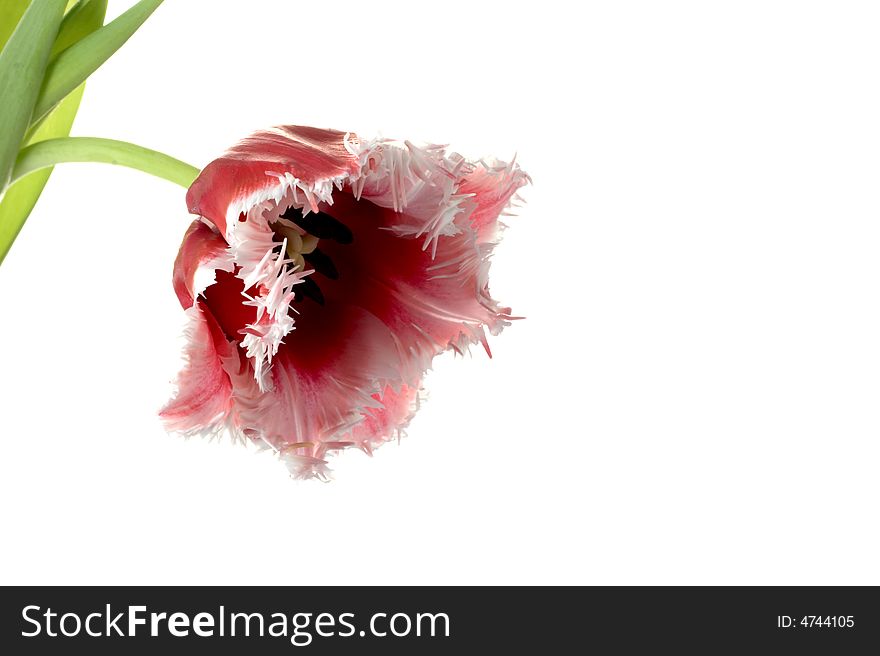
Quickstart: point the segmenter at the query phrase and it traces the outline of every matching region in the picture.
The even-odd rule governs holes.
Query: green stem
[[[162,153],[129,143],[117,140],[89,137],[65,137],[37,142],[20,151],[13,170],[11,183],[35,171],[68,162],[97,162],[125,166],[151,174],[177,184],[185,188],[189,187],[199,173],[199,169]]]

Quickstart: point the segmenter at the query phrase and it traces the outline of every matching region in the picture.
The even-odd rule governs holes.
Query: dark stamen
[[[338,272],[331,258],[317,248],[311,253],[303,255],[304,260],[314,268],[316,272],[321,274],[332,280],[336,280],[339,276]]]
[[[317,284],[312,278],[312,276],[307,276],[299,283],[293,286],[294,296],[295,301],[301,301],[304,296],[323,306],[325,301],[323,294]]]
[[[285,219],[292,221],[307,232],[321,239],[331,239],[343,244],[353,243],[353,235],[350,229],[344,224],[324,212],[311,213],[303,217],[300,209],[289,208],[281,216]]]

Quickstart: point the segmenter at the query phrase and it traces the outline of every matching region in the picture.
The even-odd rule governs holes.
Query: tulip
[[[499,237],[499,216],[517,200],[516,191],[530,179],[514,162],[470,161],[437,145],[418,147],[407,141],[363,140],[352,133],[284,125],[252,134],[205,167],[187,192],[188,210],[199,217],[188,228],[174,266],[173,287],[188,317],[186,363],[177,380],[177,394],[160,413],[168,429],[188,435],[229,433],[237,439],[252,441],[275,452],[297,478],[328,478],[327,455],[352,446],[368,453],[402,431],[417,409],[422,380],[434,357],[448,350],[463,353],[473,344],[482,344],[491,357],[486,332],[496,336],[515,317],[489,296],[489,257]]]

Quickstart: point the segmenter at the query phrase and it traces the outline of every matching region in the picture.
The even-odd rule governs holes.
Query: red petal
[[[219,327],[228,339],[240,342],[246,326],[256,321],[256,308],[244,304],[246,299],[241,292],[245,292],[243,282],[232,273],[224,271],[216,271],[216,283],[208,287],[204,292],[205,304],[209,308]],[[255,290],[248,290],[252,295]]]
[[[169,430],[187,433],[210,432],[224,423],[232,406],[232,384],[222,365],[221,357],[227,344],[211,314],[200,303],[186,310],[191,322],[187,330],[188,343],[185,352],[186,364],[177,379],[178,390],[175,398],[159,412]]]
[[[467,228],[458,234],[439,237],[435,258],[429,250],[423,250],[423,239],[398,237],[386,229],[401,219],[395,212],[363,201],[358,202],[346,194],[337,194],[335,204],[326,211],[347,225],[355,236],[353,245],[343,245],[322,239],[320,248],[333,259],[339,272],[338,280],[328,280],[319,276],[315,278],[327,299],[327,304],[346,303],[363,307],[388,326],[401,348],[404,365],[404,382],[415,385],[433,356],[449,348],[460,348],[467,344],[482,340],[484,325],[496,333],[507,319],[506,309],[496,307],[485,288],[485,252],[477,245],[474,233]],[[304,312],[297,325],[307,324],[317,312]]]
[[[195,220],[189,227],[185,235],[174,264],[173,281],[173,286],[179,300],[184,309],[192,307],[194,300],[194,277],[200,267],[222,256],[226,251],[227,243],[217,231],[200,220]]]
[[[388,328],[362,308],[346,305],[332,305],[313,315],[310,321],[303,321],[289,334],[273,360],[271,375],[273,389],[260,398],[258,412],[242,414],[245,426],[259,429],[276,447],[286,443],[317,442],[332,439],[360,418],[361,409],[375,403],[372,394],[390,381],[399,380],[400,366],[396,344]]]
[[[224,155],[207,165],[189,189],[187,199],[189,211],[209,219],[222,233],[226,234],[227,211],[231,205],[262,190],[277,186],[278,182],[275,176],[289,174],[309,185],[319,181],[353,174],[360,170],[358,158],[345,148],[346,132],[299,126],[280,126],[253,134],[229,149]]]
[[[403,429],[412,417],[416,408],[418,396],[418,386],[408,386],[404,385],[396,392],[392,386],[386,386],[382,392],[374,394],[373,398],[382,405],[377,408],[368,408],[362,413],[364,420],[353,428],[350,434],[341,439],[350,442],[369,453],[374,447],[392,438],[395,432]]]
[[[492,167],[479,162],[471,172],[466,175],[460,183],[457,194],[473,194],[474,209],[470,217],[471,225],[478,235],[478,241],[482,243],[494,239],[498,216],[506,209],[517,190],[529,181],[528,176],[514,164]]]

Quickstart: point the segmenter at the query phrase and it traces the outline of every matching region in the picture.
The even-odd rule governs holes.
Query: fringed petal
[[[216,229],[200,220],[192,222],[185,235],[174,264],[173,285],[176,295],[185,310],[193,306],[196,296],[214,281],[214,272],[218,270],[232,271],[234,264],[226,242]],[[207,276],[201,276],[202,271]]]
[[[379,403],[379,407],[369,407],[362,412],[363,420],[348,433],[341,438],[341,442],[354,445],[368,453],[385,442],[403,435],[404,430],[418,409],[420,401],[419,394],[419,387],[403,385],[397,390],[388,384],[381,392],[374,393],[373,399]]]
[[[460,231],[454,220],[467,209],[467,197],[457,193],[458,180],[468,165],[462,156],[454,153],[447,156],[444,146],[430,145],[420,148],[411,143],[382,140],[361,146],[359,153],[362,165],[359,179],[351,181],[351,190],[356,199],[363,200],[398,213],[397,219],[385,228],[402,237],[422,238],[424,248],[431,248],[433,255],[439,236],[456,234]]]
[[[159,413],[168,430],[187,434],[212,434],[224,429],[232,404],[232,384],[222,365],[221,358],[224,340],[214,319],[201,303],[187,309],[188,324],[186,331],[187,345],[184,352],[185,364],[177,378],[177,394]]]
[[[285,192],[298,189],[308,200],[317,190],[329,193],[335,181],[344,179],[360,170],[360,161],[352,151],[357,138],[347,133],[300,126],[280,126],[258,132],[244,139],[206,167],[188,190],[187,203],[190,212],[205,217],[226,235],[228,225],[237,220],[240,214],[261,203],[271,199],[278,203]]]
[[[244,327],[242,345],[254,364],[254,375],[261,389],[268,389],[271,384],[266,375],[283,340],[294,328],[295,322],[291,310],[291,304],[295,296],[293,289],[295,285],[302,283],[307,272],[291,268],[292,262],[286,255],[286,241],[279,244],[273,241],[273,234],[264,216],[253,216],[245,222],[239,224],[231,249],[240,268],[236,275],[243,281],[243,287],[253,292],[244,294],[243,304],[256,308],[255,320]]]
[[[340,437],[364,420],[367,408],[382,407],[374,395],[400,379],[400,365],[397,347],[389,330],[384,324],[361,308],[350,306],[333,306],[310,322],[304,322],[288,336],[270,371],[271,389],[261,389],[254,379],[252,360],[243,356],[237,360],[223,361],[234,387],[233,422],[247,435],[273,449],[301,474],[318,474],[326,451],[341,448]]]
[[[355,248],[329,243],[323,247],[339,269],[338,281],[322,281],[322,288],[330,303],[346,303],[365,308],[388,327],[398,345],[403,365],[403,381],[411,385],[417,383],[435,355],[449,349],[461,352],[474,343],[485,343],[484,327],[496,335],[509,321],[509,309],[499,307],[489,295],[486,283],[489,247],[478,245],[473,231],[465,230],[453,235],[439,237],[431,251],[425,250],[421,239],[400,237],[391,229],[401,221],[410,221],[398,213],[340,194],[332,209],[334,216],[348,225],[355,235]]]
[[[458,194],[470,197],[473,206],[469,214],[469,221],[472,228],[477,234],[478,243],[483,243],[496,240],[497,219],[516,201],[516,191],[530,181],[529,177],[514,161],[509,164],[498,161],[480,161],[470,167],[458,186]]]

